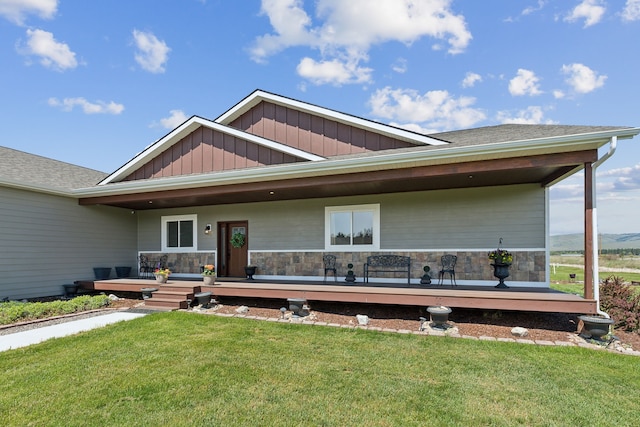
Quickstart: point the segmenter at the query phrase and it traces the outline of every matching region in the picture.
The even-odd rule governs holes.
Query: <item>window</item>
[[[329,207],[325,208],[325,245],[326,249],[338,250],[367,250],[378,249],[380,240],[379,209],[379,204],[373,205],[364,205],[337,207]]]
[[[196,250],[196,235],[197,225],[196,221],[197,215],[186,215],[184,216],[166,216],[161,218],[162,226],[162,251],[177,251],[181,249],[187,249]]]

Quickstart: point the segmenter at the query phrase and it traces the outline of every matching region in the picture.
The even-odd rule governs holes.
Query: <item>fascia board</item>
[[[99,183],[98,185],[103,185],[108,184],[129,174],[149,161],[175,143],[202,125],[223,133],[256,143],[256,144],[307,160],[314,161],[324,160],[325,158],[317,155],[263,138],[196,116],[193,116],[164,137],[147,147],[127,163]]]
[[[351,158],[331,159],[318,162],[308,162],[211,173],[207,174],[160,178],[151,180],[118,182],[102,188],[94,187],[75,190],[74,194],[85,197],[126,194],[213,186],[220,186],[241,183],[290,179],[337,174],[420,166],[434,164],[458,163],[471,160],[512,157],[527,155],[565,151],[572,148],[577,149],[598,148],[606,143],[610,137],[616,136],[620,139],[628,139],[640,133],[640,128],[630,128],[618,130],[601,132],[587,134],[488,144],[477,146],[450,147],[433,150],[387,153],[382,155]]]
[[[306,103],[267,92],[257,90],[222,115],[214,120],[218,123],[229,124],[239,116],[264,100],[280,105],[290,107],[296,110],[307,112],[313,115],[324,117],[342,123],[373,132],[383,134],[390,137],[412,143],[416,145],[446,145],[449,143],[425,135],[403,129],[379,123],[314,105]]]
[[[72,192],[72,190],[64,190],[57,188],[41,185],[30,184],[26,184],[23,182],[6,179],[0,179],[0,187],[4,187],[17,189],[27,191],[41,193],[58,196],[65,197],[75,197]]]

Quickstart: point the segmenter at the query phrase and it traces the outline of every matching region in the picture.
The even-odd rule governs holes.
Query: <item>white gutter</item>
[[[594,163],[593,163],[591,172],[592,174],[592,183],[591,194],[593,207],[592,218],[592,236],[594,241],[592,244],[592,260],[593,292],[594,298],[596,302],[596,312],[606,318],[610,318],[609,314],[600,309],[599,280],[598,236],[596,187],[596,169],[615,153],[617,145],[617,136],[612,136],[610,142],[609,151]]]

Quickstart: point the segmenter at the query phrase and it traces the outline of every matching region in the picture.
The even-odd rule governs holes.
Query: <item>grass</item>
[[[397,334],[339,328],[286,324],[175,312],[158,314],[0,354],[0,371],[4,372],[0,388],[0,426],[96,425],[261,426],[310,425],[319,426],[518,425],[634,425],[637,421],[637,403],[640,399],[640,365],[638,358],[585,349],[543,346]]]

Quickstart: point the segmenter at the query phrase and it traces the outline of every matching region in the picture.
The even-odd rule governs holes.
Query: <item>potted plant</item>
[[[248,280],[254,280],[253,275],[257,274],[256,273],[257,266],[253,265],[248,265],[244,267],[245,273],[247,277]]]
[[[214,285],[216,276],[215,267],[213,264],[207,264],[209,265],[204,265],[202,273],[204,285],[209,286],[210,286]]]
[[[345,278],[345,281],[351,283],[355,282],[356,278],[356,277],[353,270],[353,265],[354,264],[350,263],[347,265],[348,269],[347,274]]]
[[[423,269],[424,273],[420,281],[421,284],[431,284],[430,267],[428,266],[424,266]]]
[[[509,276],[509,268],[513,260],[513,255],[508,251],[504,249],[500,249],[500,245],[499,245],[497,249],[489,252],[488,257],[494,270],[494,276],[499,279],[499,283],[494,287],[499,288],[508,288],[508,286],[504,283],[504,279]],[[502,237],[499,241],[500,244],[502,243]]]
[[[166,283],[171,272],[168,268],[158,268],[154,270],[154,273],[156,280],[157,283]]]

